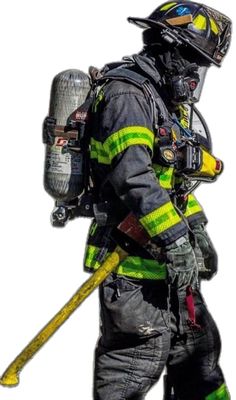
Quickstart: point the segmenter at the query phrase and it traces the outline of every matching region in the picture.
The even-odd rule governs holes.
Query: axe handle
[[[119,263],[127,257],[127,253],[118,246],[117,246],[113,253],[109,255],[99,268],[94,273],[77,291],[72,297],[60,310],[40,331],[11,363],[2,376],[0,380],[0,384],[4,386],[16,386],[19,382],[19,374],[25,365],[35,354],[50,338],[61,326],[79,306],[109,275],[119,264]]]

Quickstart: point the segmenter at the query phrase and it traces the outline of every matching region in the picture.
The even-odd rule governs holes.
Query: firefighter
[[[94,400],[141,400],[158,380],[166,365],[175,400],[229,400],[230,396],[219,364],[220,340],[218,329],[207,308],[199,288],[199,278],[209,279],[216,273],[217,257],[213,246],[205,228],[207,220],[203,210],[193,193],[189,190],[191,179],[205,179],[214,180],[222,170],[222,163],[211,154],[209,143],[191,137],[193,106],[199,98],[206,71],[212,65],[220,66],[229,46],[231,21],[224,15],[204,5],[188,1],[166,2],[160,6],[147,18],[129,18],[128,20],[144,29],[143,33],[144,49],[138,54],[124,58],[122,62],[106,65],[97,84],[96,99],[93,105],[92,132],[90,147],[91,168],[96,196],[95,217],[90,229],[85,256],[85,268],[90,271],[96,270],[109,253],[120,243],[129,249],[129,255],[100,287],[101,333],[95,353]],[[130,214],[134,215],[150,239],[148,246],[136,245],[125,236],[114,234],[114,228]],[[205,268],[199,268],[201,258]]]

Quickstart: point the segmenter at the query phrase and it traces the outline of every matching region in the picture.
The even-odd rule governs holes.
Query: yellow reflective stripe
[[[158,180],[161,187],[165,189],[172,189],[173,187],[174,169],[174,167],[164,167],[157,164],[153,164],[153,168],[156,176]]]
[[[115,271],[116,274],[133,278],[140,279],[159,279],[161,280],[166,279],[167,275],[166,264],[164,263],[160,263],[154,260],[144,259],[140,257],[128,256],[118,267]],[[86,267],[91,269],[96,270],[100,267],[101,263],[96,261],[96,257],[100,250],[100,248],[92,245],[88,245],[86,249],[85,264]],[[106,254],[109,255],[110,253]]]
[[[102,88],[99,92],[93,105],[93,112],[97,112],[97,109],[99,104],[103,99],[105,96],[103,89]]]
[[[188,197],[188,200],[186,210],[184,214],[185,217],[187,218],[195,214],[203,211],[202,207],[200,205],[196,199],[194,195],[190,194]]]
[[[95,246],[89,245],[86,247],[85,256],[85,266],[91,268],[95,269],[94,270],[98,269],[101,264],[101,263],[96,260],[96,258],[100,250],[101,249]]]
[[[156,209],[147,215],[143,217],[139,220],[148,233],[150,237],[153,237],[163,232],[172,227],[178,223],[181,222],[181,218],[179,216],[172,203],[173,202],[169,202]]]
[[[102,143],[98,141],[93,138],[91,138],[90,147],[90,158],[93,159],[97,159],[99,163],[110,165],[110,159],[104,148]]]
[[[92,236],[90,237],[94,236],[95,233],[97,229],[98,225],[95,220],[93,223],[92,221],[92,223],[89,230],[89,236]]]
[[[151,152],[153,149],[154,139],[154,135],[152,131],[146,127],[140,126],[129,126],[118,131],[114,133],[105,140],[103,146],[107,154],[109,154],[110,162],[111,162],[113,158],[130,146],[133,145],[145,145],[150,148]]]
[[[166,264],[164,263],[159,263],[154,260],[144,259],[137,257],[129,256],[120,264],[116,272],[118,275],[122,275],[139,279],[152,279],[150,280],[159,279],[161,280],[166,279],[167,275]]]
[[[165,11],[169,9],[173,6],[177,4],[176,2],[173,2],[169,3],[163,6],[160,10],[161,11]]]
[[[227,388],[225,384],[222,384],[218,389],[206,397],[205,396],[205,400],[230,400],[230,395]]]
[[[206,18],[203,15],[199,14],[195,19],[194,17],[193,23],[196,28],[200,30],[206,30],[207,26],[207,22]]]
[[[215,21],[211,18],[210,19],[211,31],[212,29],[213,33],[217,35],[218,33],[219,35],[219,29]]]
[[[177,108],[179,108],[180,115],[180,119],[179,121],[183,128],[189,128],[189,121],[188,108],[186,106],[182,105],[181,105]]]
[[[149,129],[145,127],[139,126],[129,126],[118,131],[114,133],[106,139],[104,143],[98,141],[91,137],[90,148],[90,159],[97,159],[99,163],[110,165],[113,158],[126,149],[130,146],[135,145],[144,145],[148,147],[152,152],[154,141],[154,136],[153,132]]]

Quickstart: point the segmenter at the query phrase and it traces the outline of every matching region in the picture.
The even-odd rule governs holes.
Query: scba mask
[[[170,98],[173,104],[179,104],[183,103],[192,104],[198,102],[200,98],[207,70],[207,67],[200,67],[195,64],[191,64],[184,69],[181,73],[172,75],[171,73],[166,80],[167,91],[168,89],[169,93]]]

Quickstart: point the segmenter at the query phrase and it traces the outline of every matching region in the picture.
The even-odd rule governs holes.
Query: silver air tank
[[[44,183],[45,189],[56,201],[69,201],[75,198],[81,194],[83,190],[83,172],[82,168],[83,160],[83,156],[80,151],[71,150],[67,144],[69,139],[65,134],[64,129],[68,118],[85,100],[90,89],[90,81],[88,75],[79,70],[71,69],[62,72],[55,76],[52,83],[49,111],[49,117],[55,119],[55,125],[50,140],[46,139],[46,152],[44,174]]]

